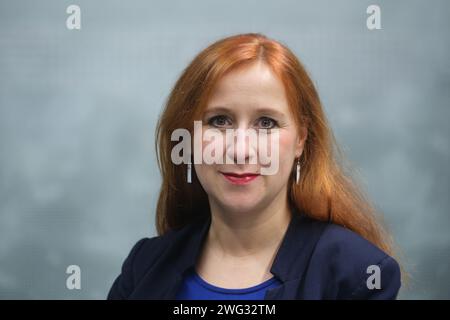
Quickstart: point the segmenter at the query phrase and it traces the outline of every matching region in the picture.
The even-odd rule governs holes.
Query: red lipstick
[[[251,173],[242,173],[238,174],[238,173],[225,172],[221,172],[224,177],[230,182],[233,184],[241,185],[248,184],[259,176],[259,174]]]

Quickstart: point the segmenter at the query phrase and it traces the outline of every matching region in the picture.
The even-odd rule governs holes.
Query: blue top
[[[176,300],[264,300],[266,290],[281,285],[280,281],[274,277],[271,278],[255,286],[237,289],[231,289],[218,287],[208,283],[199,276],[195,270],[189,272],[186,276],[176,296]]]

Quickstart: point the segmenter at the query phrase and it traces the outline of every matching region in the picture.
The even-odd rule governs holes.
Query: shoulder
[[[329,223],[326,224],[323,232],[317,244],[317,249],[323,251],[336,257],[345,258],[352,258],[359,262],[378,260],[382,259],[388,255],[376,246],[355,232],[346,228],[336,224]]]
[[[126,299],[145,275],[154,265],[162,255],[175,252],[179,252],[179,250],[173,250],[175,246],[185,243],[195,230],[193,228],[197,227],[199,223],[192,223],[180,229],[170,231],[163,235],[151,237],[146,237],[139,240],[134,244],[125,259],[122,265],[120,274],[115,280],[108,294],[108,299]]]
[[[343,298],[356,299],[395,299],[401,285],[401,274],[399,265],[395,259],[379,248],[358,234],[337,224],[318,222],[323,224],[323,231],[317,243],[311,259],[312,264],[319,267],[323,277],[327,278],[338,295]]]

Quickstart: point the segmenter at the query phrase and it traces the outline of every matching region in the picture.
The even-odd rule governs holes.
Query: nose
[[[252,128],[248,128],[243,126],[241,126],[231,132],[232,134],[227,133],[226,140],[226,151],[227,163],[239,164],[243,164],[247,163],[252,164],[257,164],[257,143],[258,139],[256,130]]]

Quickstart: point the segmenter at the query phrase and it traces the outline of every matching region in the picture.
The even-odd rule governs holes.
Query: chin
[[[228,207],[227,211],[231,213],[236,213],[245,214],[254,210],[256,208],[253,206],[240,206],[238,207]]]
[[[244,195],[243,196],[235,197],[221,197],[220,200],[221,204],[222,202],[223,207],[227,208],[227,210],[235,212],[244,212],[251,211],[258,207],[260,203],[260,199],[250,199]]]

